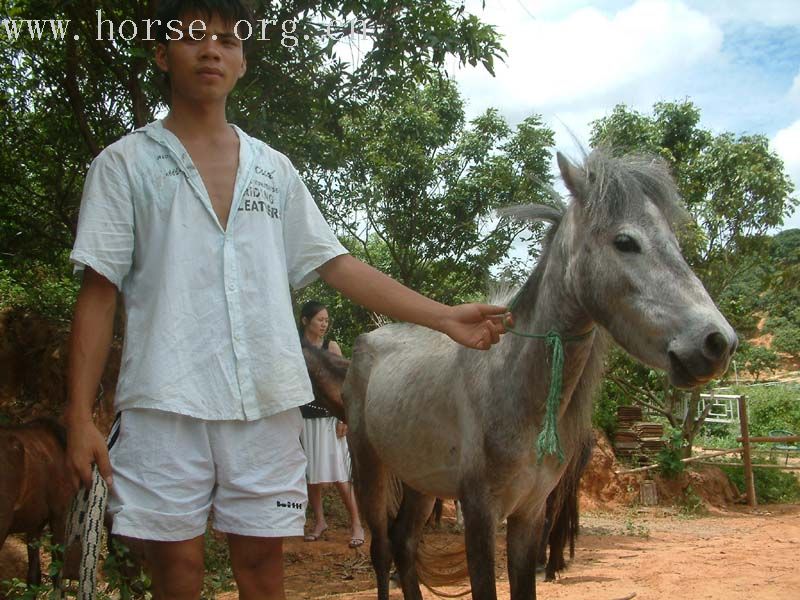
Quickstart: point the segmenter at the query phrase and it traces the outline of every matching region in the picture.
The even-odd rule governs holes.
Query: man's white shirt
[[[126,318],[125,340],[116,398],[116,410],[131,408],[159,409],[209,420],[258,419],[310,402],[313,398],[291,306],[290,286],[299,288],[316,279],[316,268],[346,251],[328,226],[299,175],[285,156],[236,128],[240,143],[239,164],[227,228],[222,229],[199,174],[178,138],[157,121],[135,131],[109,146],[92,163],[85,183],[75,244],[70,257],[77,271],[88,266],[114,283],[123,293]]]

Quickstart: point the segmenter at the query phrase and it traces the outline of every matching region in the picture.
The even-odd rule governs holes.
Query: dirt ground
[[[800,506],[775,505],[751,510],[742,508],[717,510],[705,517],[683,517],[674,511],[661,508],[632,510],[611,514],[596,513],[584,515],[574,561],[556,583],[538,582],[538,598],[618,600],[634,597],[638,600],[681,598],[720,600],[750,599],[793,600],[800,598]],[[287,594],[289,598],[375,598],[375,592],[367,550],[355,551],[346,548],[346,530],[338,529],[325,541],[310,544],[294,539],[287,544]],[[509,598],[509,591],[505,568],[504,540],[500,536],[497,550],[499,598]],[[433,532],[426,535],[438,544],[455,541],[458,534],[451,532]],[[239,598],[235,593],[219,597],[228,600]],[[454,587],[443,590],[452,593],[464,588]],[[391,598],[401,598],[402,594],[396,589]],[[432,599],[437,597],[427,591],[423,597]]]
[[[668,598],[684,598],[716,600],[797,600],[800,596],[800,505],[772,505],[751,509],[741,508],[715,509],[705,517],[683,517],[673,509],[657,508],[586,514],[582,517],[581,535],[578,541],[575,558],[556,583],[537,583],[537,597],[541,599],[658,600]],[[330,529],[327,539],[312,544],[293,538],[286,543],[286,576],[287,596],[291,599],[337,598],[344,599],[375,598],[375,591],[366,546],[356,550],[347,549],[347,531],[343,526]],[[0,551],[0,579],[13,576],[24,577],[24,546],[14,539]],[[502,536],[498,537],[497,553],[499,598],[509,598]],[[453,523],[446,519],[441,530],[426,533],[426,538],[438,545],[454,543],[460,535],[452,531]],[[235,592],[219,595],[219,600],[236,600],[239,596]],[[391,598],[402,598],[400,591],[394,590]],[[464,588],[453,587],[443,590],[452,593]],[[425,590],[426,600],[437,597]]]

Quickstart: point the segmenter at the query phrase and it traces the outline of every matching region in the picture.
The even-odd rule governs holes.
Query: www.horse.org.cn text
[[[250,22],[241,19],[234,24],[233,33],[241,41],[253,40],[261,42],[277,41],[284,47],[291,48],[306,40],[317,38],[332,40],[370,35],[375,29],[365,19],[335,20],[317,24],[307,31],[298,31],[299,20],[295,19],[278,20],[261,18]],[[156,41],[154,34],[156,29],[162,25],[159,19],[144,19],[137,22],[128,18],[117,23],[104,17],[102,10],[97,9],[96,17],[95,40],[111,42],[120,40],[128,42],[138,38],[143,41]],[[5,34],[9,41],[18,41],[22,36],[33,40],[51,39],[64,40],[69,34],[70,19],[12,19],[0,21],[0,35]],[[166,36],[169,41],[177,41],[187,37],[197,41],[204,39],[206,32],[206,23],[199,18],[186,23],[174,18],[165,24]],[[71,35],[75,41],[80,39],[80,34]],[[211,39],[217,39],[215,33]]]

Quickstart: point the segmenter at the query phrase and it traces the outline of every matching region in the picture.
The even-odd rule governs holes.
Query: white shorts
[[[299,409],[293,409],[255,421],[206,421],[174,413],[144,409],[123,410],[119,425],[119,434],[110,452],[114,480],[109,496],[108,513],[113,516],[113,533],[134,538],[163,541],[182,541],[204,534],[212,505],[214,514],[213,528],[221,532],[260,537],[302,536],[305,521],[306,495],[306,458],[300,443],[302,419]]]

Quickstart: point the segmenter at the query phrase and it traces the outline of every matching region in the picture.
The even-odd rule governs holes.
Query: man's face
[[[156,49],[156,62],[160,69],[168,73],[173,97],[178,96],[199,102],[207,102],[226,98],[246,69],[242,41],[236,37],[233,23],[227,23],[216,15],[209,19],[193,14],[182,16],[181,23],[182,38],[165,44],[157,44]],[[170,33],[171,37],[177,37],[176,33]]]

